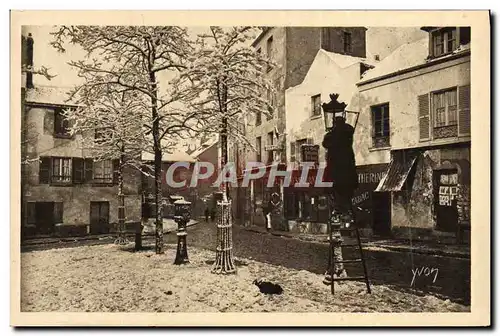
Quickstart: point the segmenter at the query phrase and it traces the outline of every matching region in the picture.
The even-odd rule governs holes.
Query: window
[[[64,112],[62,108],[56,108],[54,111],[54,135],[58,137],[68,137],[70,136],[69,127],[69,123],[68,119],[64,116]]]
[[[273,146],[274,144],[274,132],[269,132],[267,135],[267,146]],[[274,160],[274,151],[272,150],[268,150],[267,153],[267,161],[268,163],[272,163]]]
[[[318,95],[312,96],[311,99],[311,116],[317,116],[321,115],[321,96],[319,93]]]
[[[257,51],[257,55],[258,53],[260,56],[261,52],[261,48],[260,47]]]
[[[257,113],[256,111],[256,118],[255,125],[258,126],[262,124],[262,114],[259,110]]]
[[[390,145],[390,127],[389,108],[389,104],[383,104],[385,105],[373,106],[371,109],[372,113],[373,141],[373,147],[386,147]]]
[[[343,42],[344,52],[347,53],[351,53],[352,46],[351,43],[351,33],[348,32],[344,32],[343,35]]]
[[[99,183],[113,183],[113,168],[112,161],[110,160],[104,160],[100,161],[95,161],[93,165],[93,178],[94,182]]]
[[[298,157],[298,161],[301,162],[303,162],[302,151],[302,145],[306,145],[308,143],[308,139],[301,139],[296,141],[296,151],[297,149],[296,157]]]
[[[106,138],[109,139],[110,135],[110,129],[105,127],[97,127],[95,128],[94,139],[95,139],[97,143],[103,143]]]
[[[71,158],[53,158],[52,167],[52,182],[61,183],[71,183],[72,179]]]
[[[456,88],[452,88],[454,89],[438,92],[433,94],[434,127],[441,127],[457,125],[457,93]]]
[[[257,162],[261,162],[262,160],[262,139],[261,137],[257,137],[256,140],[256,148],[257,152],[256,159]]]
[[[432,33],[432,40],[433,50],[432,55],[435,57],[443,55],[449,53],[453,52],[458,46],[457,33],[457,28],[447,28],[445,29],[439,30]]]

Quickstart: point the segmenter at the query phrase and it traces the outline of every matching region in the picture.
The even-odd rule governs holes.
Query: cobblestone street
[[[404,290],[442,295],[458,302],[470,305],[470,260],[463,258],[445,257],[414,253],[369,249],[364,249],[370,278],[372,284],[382,284],[390,286],[397,286],[400,290]],[[235,225],[233,229],[234,252],[236,256],[255,260],[294,269],[310,271],[319,274],[323,274],[327,265],[328,251],[328,244],[311,242],[249,231],[242,227]],[[216,238],[216,227],[214,223],[201,222],[188,230],[188,245],[214,250]],[[357,266],[346,265],[350,275],[362,275],[361,265]],[[438,273],[434,283],[435,272],[427,277],[421,268],[438,269]],[[173,243],[177,240],[174,234],[166,236],[166,242]],[[415,291],[411,286],[414,272],[417,273],[414,283]],[[347,248],[344,253],[348,256]]]

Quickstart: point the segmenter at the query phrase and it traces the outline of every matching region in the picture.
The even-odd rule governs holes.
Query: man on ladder
[[[330,182],[333,182],[333,186],[329,191],[329,199],[333,209],[329,222],[329,226],[332,231],[333,246],[338,245],[332,250],[335,263],[333,278],[348,277],[342,262],[342,251],[340,246],[342,242],[340,231],[340,227],[348,227],[353,220],[352,203],[352,198],[355,190],[358,186],[358,179],[356,170],[355,157],[352,145],[353,143],[354,127],[345,122],[345,111],[335,113],[333,127],[328,130],[324,137],[322,144],[327,150],[326,164],[326,176]],[[324,284],[330,284],[331,280],[330,270],[326,270]]]
[[[338,94],[330,94],[331,102],[322,105],[324,113],[326,133],[322,144],[327,150],[325,175],[328,181],[334,183],[328,192],[332,211],[329,219],[328,226],[330,244],[328,266],[324,282],[331,286],[331,293],[334,294],[334,285],[336,281],[348,281],[365,280],[367,292],[371,293],[367,269],[363,253],[359,232],[355,222],[355,215],[352,208],[352,199],[354,191],[358,186],[358,182],[353,145],[354,130],[357,123],[357,116],[353,127],[346,122],[346,113],[353,113],[359,116],[359,112],[346,111],[346,104],[338,101]],[[347,276],[344,266],[345,263],[362,263],[364,276]],[[359,258],[353,259],[344,259],[342,255],[342,247],[353,247],[358,249]],[[341,235],[341,231],[355,232],[356,238],[356,244],[344,244]]]

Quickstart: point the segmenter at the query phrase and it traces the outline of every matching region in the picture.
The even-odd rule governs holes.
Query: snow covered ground
[[[431,312],[470,311],[470,307],[461,305],[429,295],[423,296],[397,291],[384,286],[373,286],[371,295],[366,293],[366,286],[360,282],[341,283],[336,288],[335,296],[331,295],[328,287],[322,284],[322,276],[306,271],[300,271],[244,259],[237,259],[238,271],[236,275],[214,275],[210,271],[216,253],[188,247],[191,264],[179,266],[173,265],[175,257],[175,245],[167,245],[165,255],[157,255],[152,251],[133,252],[133,246],[119,247],[111,244],[21,253],[21,311],[26,312],[60,311],[65,312]],[[279,283],[284,289],[283,295],[273,296],[262,294],[252,282],[257,278]]]

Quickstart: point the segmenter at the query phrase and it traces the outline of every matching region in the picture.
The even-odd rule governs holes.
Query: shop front
[[[310,169],[307,180],[311,185],[308,187],[294,187],[294,185],[300,178],[302,172],[300,169],[294,171],[292,175],[292,182],[288,188],[284,188],[284,194],[285,202],[284,206],[285,216],[288,222],[288,230],[306,233],[327,233],[327,224],[331,211],[327,196],[329,192],[328,188],[314,187],[318,169]],[[357,224],[359,228],[366,229],[380,235],[387,233],[390,229],[390,193],[383,193],[374,192],[376,188],[383,176],[388,164],[375,164],[373,165],[357,166],[358,180],[359,184],[352,199]]]

